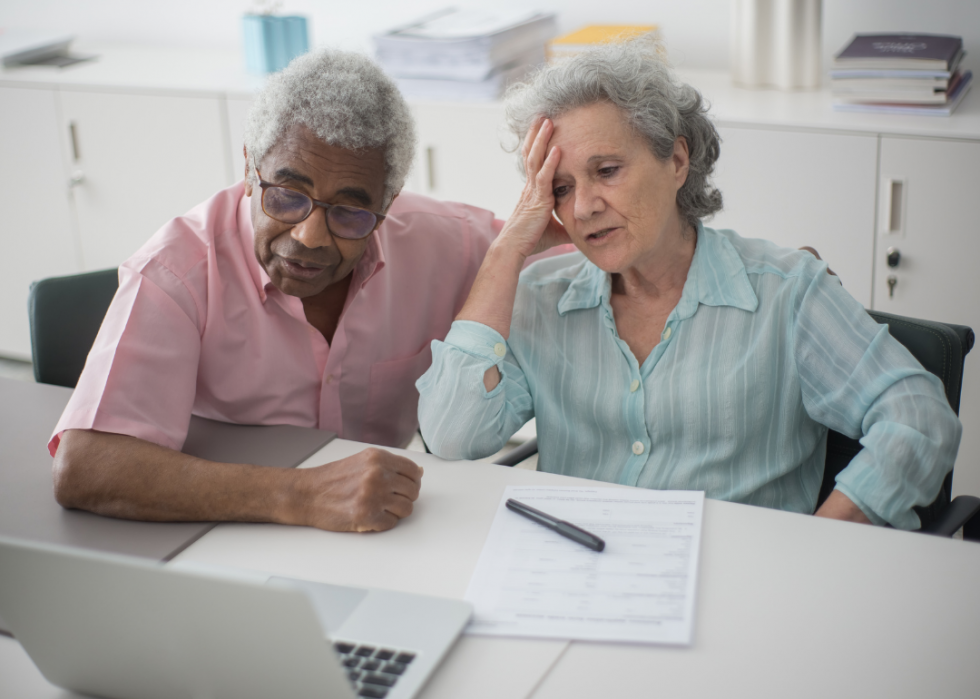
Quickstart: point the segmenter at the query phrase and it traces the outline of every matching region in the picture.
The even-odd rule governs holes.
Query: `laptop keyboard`
[[[414,652],[341,641],[336,641],[333,646],[358,696],[374,699],[383,699],[417,656]]]

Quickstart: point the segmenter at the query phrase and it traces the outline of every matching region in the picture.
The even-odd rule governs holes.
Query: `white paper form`
[[[587,487],[530,487],[507,486],[465,597],[474,605],[474,615],[466,634],[689,645],[692,641],[697,570],[704,496],[703,492]],[[504,507],[509,497],[580,527],[606,540],[605,551],[596,553]]]

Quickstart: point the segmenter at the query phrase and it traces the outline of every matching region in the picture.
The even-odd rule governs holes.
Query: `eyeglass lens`
[[[265,213],[274,218],[285,223],[299,223],[309,216],[314,206],[313,201],[305,195],[293,190],[275,186],[264,187],[262,202]],[[327,224],[331,232],[338,237],[357,239],[365,237],[374,229],[377,219],[374,213],[363,209],[341,205],[333,205],[327,211]]]

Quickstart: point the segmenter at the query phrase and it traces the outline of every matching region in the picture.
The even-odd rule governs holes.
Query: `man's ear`
[[[400,194],[401,190],[400,190],[394,194],[391,199],[388,203],[384,208],[384,210],[380,213],[387,214],[395,200]]]
[[[243,152],[245,163],[244,177],[245,185],[245,195],[251,198],[252,190],[251,184],[248,176],[249,172],[248,157],[247,147],[243,145]]]

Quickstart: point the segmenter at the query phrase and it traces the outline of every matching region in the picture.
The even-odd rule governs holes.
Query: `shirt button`
[[[670,337],[672,333],[672,329],[669,327],[667,327],[664,332],[663,335],[663,340],[669,340]]]
[[[633,380],[630,385],[630,392],[636,392],[638,389],[640,384],[639,380]]]
[[[331,374],[326,377],[326,382],[327,384],[331,384],[333,382],[334,378],[335,377]]]
[[[635,455],[641,455],[644,451],[644,445],[639,441],[635,441],[632,446],[632,450]]]
[[[496,343],[494,346],[494,350],[495,354],[499,357],[504,357],[506,353],[506,347],[504,343]]]

